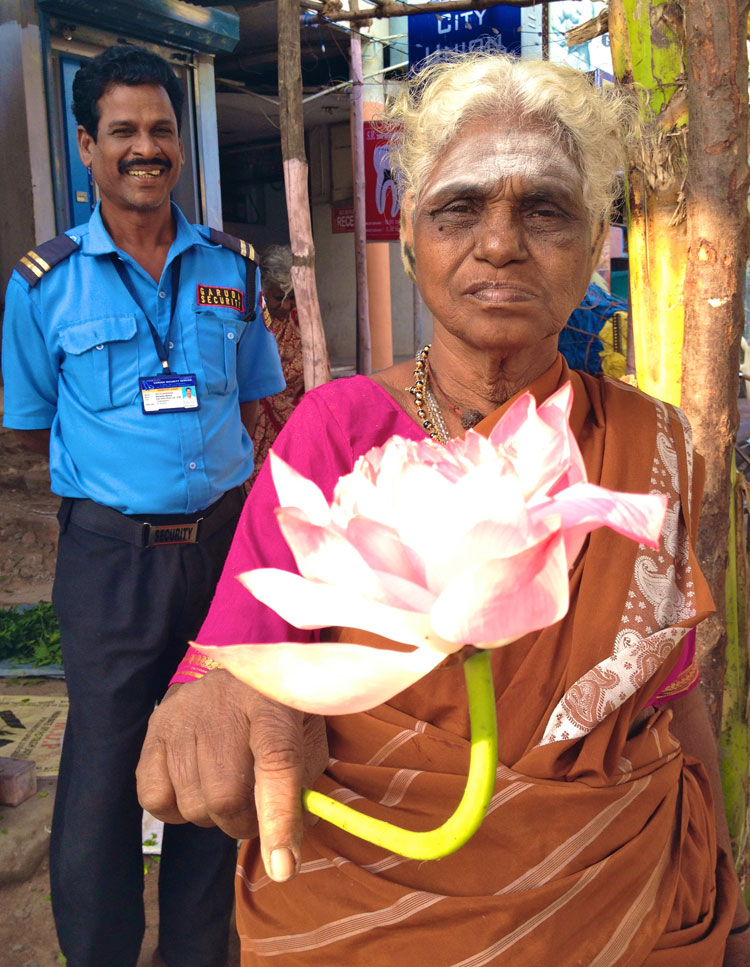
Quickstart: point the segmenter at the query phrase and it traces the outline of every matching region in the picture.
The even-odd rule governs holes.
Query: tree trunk
[[[308,167],[305,153],[302,102],[299,0],[278,0],[278,26],[280,125],[285,188],[293,262],[291,273],[300,325],[305,385],[306,390],[330,380],[330,370],[324,332],[320,314],[314,270],[314,252],[308,190]]]
[[[740,339],[745,325],[742,292],[748,240],[748,101],[746,31],[749,0],[686,0],[689,111],[687,209],[687,264],[685,284],[685,324],[682,404],[692,424],[696,448],[706,460],[706,482],[698,544],[698,557],[713,593],[718,612],[699,627],[699,648],[705,689],[715,726],[720,723],[726,643],[725,576],[729,538],[730,470],[738,422],[737,406]]]
[[[638,89],[642,99],[642,136],[630,149],[628,161],[628,244],[635,361],[638,387],[653,396],[676,404],[680,401],[683,312],[682,292],[686,252],[683,195],[685,172],[685,142],[686,102],[684,93],[683,30],[680,7],[673,3],[643,3],[638,0],[610,0],[609,13],[610,42],[615,74],[620,85]]]

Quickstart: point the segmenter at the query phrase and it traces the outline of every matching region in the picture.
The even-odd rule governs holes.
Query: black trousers
[[[195,637],[207,611],[230,544],[242,503],[236,494],[237,512],[218,530],[201,543],[140,548],[65,522],[70,503],[63,501],[53,604],[61,625],[62,652],[70,704],[53,819],[50,856],[52,905],[61,948],[69,967],[136,967],[144,932],[141,812],[136,796],[135,769],[151,712],[163,693],[191,638]],[[219,830],[186,825],[165,826],[159,874],[159,947],[169,967],[223,967],[226,959],[233,898],[236,843]]]

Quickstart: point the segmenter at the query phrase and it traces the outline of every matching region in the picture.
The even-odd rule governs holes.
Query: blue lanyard
[[[144,315],[149,327],[157,354],[161,363],[163,374],[170,374],[168,362],[168,351],[140,300],[134,285],[121,259],[116,253],[111,253],[111,259],[123,284],[133,300]],[[181,255],[177,255],[172,263],[171,272],[171,301],[169,325],[167,331],[167,338],[174,317],[178,295],[181,267]]]

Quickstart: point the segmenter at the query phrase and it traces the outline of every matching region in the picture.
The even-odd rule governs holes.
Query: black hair
[[[83,64],[74,77],[72,110],[77,121],[96,142],[99,119],[98,101],[111,85],[156,85],[164,88],[170,100],[176,117],[178,132],[181,126],[181,117],[184,94],[181,86],[168,62],[158,55],[146,49],[132,45],[116,45],[107,49],[95,58]]]

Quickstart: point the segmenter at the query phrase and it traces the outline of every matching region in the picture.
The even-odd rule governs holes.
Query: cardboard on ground
[[[36,762],[36,775],[40,778],[53,778],[58,776],[61,745],[67,718],[68,700],[66,696],[39,696],[9,695],[4,693],[0,695],[0,756],[31,760]]]

